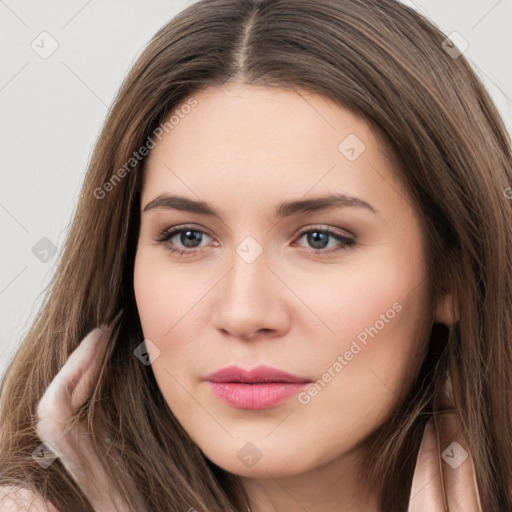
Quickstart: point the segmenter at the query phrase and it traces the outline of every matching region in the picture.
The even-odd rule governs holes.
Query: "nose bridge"
[[[251,337],[259,330],[272,331],[284,329],[286,320],[286,311],[281,301],[274,277],[267,267],[269,263],[266,250],[254,240],[248,237],[237,246],[232,258],[231,268],[225,277],[217,295],[218,302],[215,306],[215,321],[216,327],[238,337],[247,338]]]
[[[273,285],[269,281],[270,273],[267,268],[268,260],[266,251],[263,251],[263,247],[258,251],[253,241],[242,241],[237,248],[232,259],[232,269],[228,274],[224,298],[226,304],[230,304],[230,307],[247,307],[254,308],[260,303],[268,302],[270,291]]]

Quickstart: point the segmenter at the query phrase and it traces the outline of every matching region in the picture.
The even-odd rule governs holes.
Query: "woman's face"
[[[172,412],[205,455],[218,466],[241,476],[291,476],[360,455],[366,438],[395,411],[417,372],[428,335],[428,294],[419,220],[406,191],[398,182],[378,140],[364,121],[321,96],[301,91],[229,83],[220,88],[203,90],[176,107],[146,160],[141,200],[141,225],[135,264],[134,285],[138,309],[155,379]],[[210,375],[227,367],[239,368],[216,377]],[[277,370],[293,375],[295,379],[284,378]],[[265,365],[267,371],[248,373]]]

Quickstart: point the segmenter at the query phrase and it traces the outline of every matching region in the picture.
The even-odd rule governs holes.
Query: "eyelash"
[[[183,232],[190,231],[203,234],[210,236],[204,231],[191,226],[182,226],[174,228],[168,228],[162,231],[155,242],[163,244],[168,251],[179,256],[192,256],[197,254],[203,252],[204,248],[194,249],[184,249],[172,247],[169,242],[174,236]],[[336,232],[329,229],[321,228],[305,228],[301,230],[300,229],[297,240],[298,240],[304,235],[310,233],[319,233],[327,235],[344,244],[339,248],[334,250],[316,249],[309,249],[308,252],[318,255],[330,255],[333,253],[338,253],[341,251],[347,250],[355,244],[355,240],[351,238],[343,236]]]

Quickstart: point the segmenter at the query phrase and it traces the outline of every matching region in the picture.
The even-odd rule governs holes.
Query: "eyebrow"
[[[356,207],[365,209],[377,214],[377,212],[370,204],[363,200],[356,197],[343,194],[330,194],[303,200],[293,200],[280,203],[276,209],[275,214],[277,218],[283,218],[304,213],[318,212],[343,207]],[[221,219],[221,213],[204,201],[190,199],[182,196],[169,194],[161,194],[151,201],[143,208],[142,213],[155,208],[163,208],[172,209],[211,216]]]

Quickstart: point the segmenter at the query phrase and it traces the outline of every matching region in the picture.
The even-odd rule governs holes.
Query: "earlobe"
[[[439,298],[435,309],[434,320],[436,323],[440,323],[449,326],[453,325],[459,321],[459,314],[457,310],[453,296],[451,293],[448,293]]]

